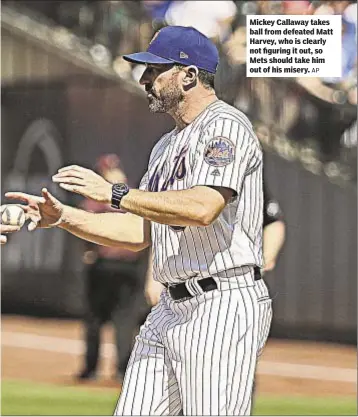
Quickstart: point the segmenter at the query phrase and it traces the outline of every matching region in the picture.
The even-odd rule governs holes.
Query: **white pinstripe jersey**
[[[148,169],[140,184],[139,189],[149,191],[183,190],[198,186],[222,186],[234,190],[236,194],[213,223],[206,227],[175,227],[152,222],[151,227],[154,278],[163,283],[178,283],[192,277],[204,278],[210,276],[219,276],[226,278],[237,275],[238,268],[245,265],[263,266],[262,249],[263,198],[262,173],[262,152],[260,144],[247,117],[240,111],[220,100],[210,105],[190,124],[180,131],[176,128],[162,137],[154,147],[150,156]]]

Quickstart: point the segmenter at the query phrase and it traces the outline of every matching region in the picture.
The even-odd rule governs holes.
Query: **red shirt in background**
[[[310,7],[310,2],[307,0],[293,0],[295,1],[289,0],[285,0],[282,2],[282,6],[284,14],[291,15],[303,15],[307,13]]]

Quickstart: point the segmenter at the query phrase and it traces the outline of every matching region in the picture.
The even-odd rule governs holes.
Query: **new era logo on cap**
[[[180,54],[180,58],[185,59],[189,58],[189,57],[185,52],[181,51]]]

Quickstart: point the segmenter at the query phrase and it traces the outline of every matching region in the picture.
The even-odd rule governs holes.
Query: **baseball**
[[[5,225],[9,225],[22,227],[24,225],[26,218],[24,210],[18,205],[12,204],[8,204],[6,205],[2,205],[0,209],[1,209],[1,223]]]

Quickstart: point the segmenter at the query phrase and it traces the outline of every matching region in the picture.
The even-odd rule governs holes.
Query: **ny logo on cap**
[[[181,51],[180,54],[180,58],[185,58],[186,59],[190,57],[185,53],[186,52]]]

